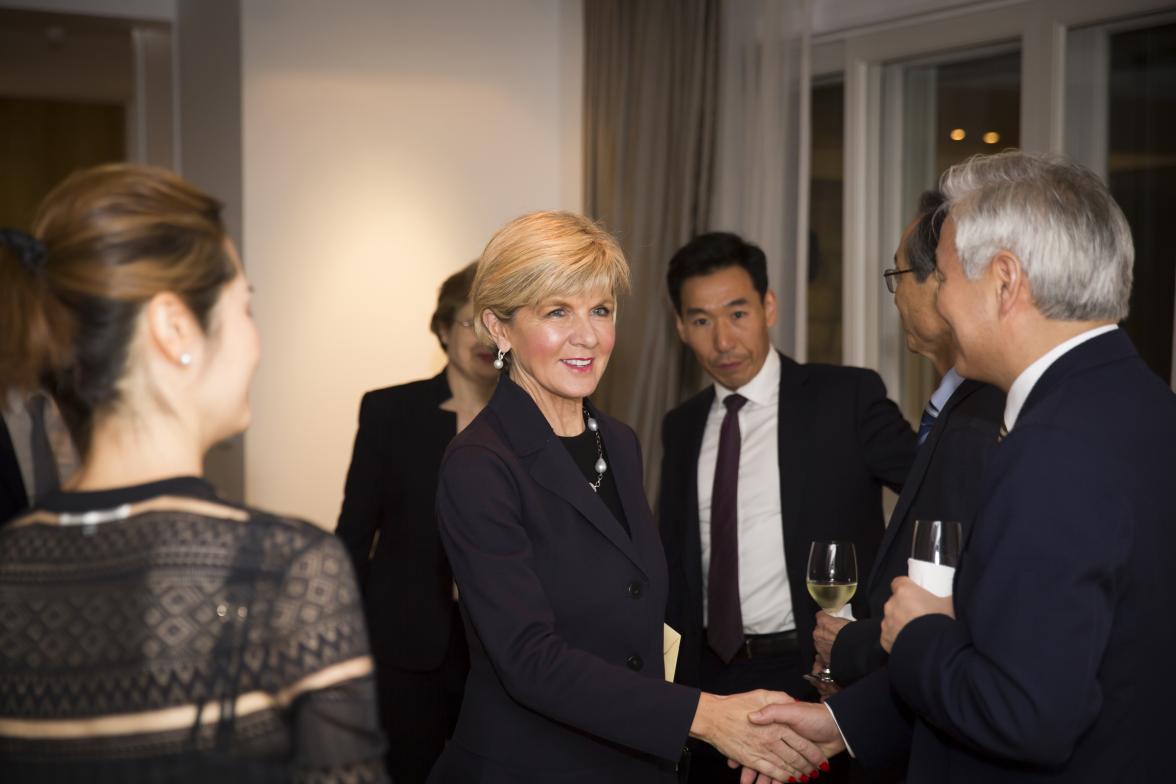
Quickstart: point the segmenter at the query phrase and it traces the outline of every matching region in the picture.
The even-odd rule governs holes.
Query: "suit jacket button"
[[[636,655],[628,657],[627,662],[626,662],[629,668],[635,671],[640,671],[643,667],[643,661],[641,657]]]
[[[637,581],[631,582],[628,587],[628,592],[631,597],[636,599],[642,595],[643,589],[641,583]]]

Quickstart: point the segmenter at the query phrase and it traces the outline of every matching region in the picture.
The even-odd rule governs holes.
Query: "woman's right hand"
[[[690,731],[690,735],[710,744],[726,757],[777,781],[786,781],[790,778],[815,777],[826,757],[817,746],[794,732],[786,725],[755,725],[750,722],[748,715],[771,704],[795,702],[787,693],[758,690],[725,697],[702,692]]]

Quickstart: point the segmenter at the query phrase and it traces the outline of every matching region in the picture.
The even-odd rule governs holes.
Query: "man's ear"
[[[675,325],[677,333],[682,343],[687,344],[686,327],[681,315],[675,311]]]
[[[188,365],[196,356],[203,343],[203,332],[187,305],[173,292],[162,292],[152,297],[146,304],[144,308],[147,329],[153,346],[172,362],[178,365]]]
[[[995,284],[998,301],[998,314],[1003,317],[1009,314],[1023,298],[1028,302],[1032,301],[1027,278],[1019,258],[1011,252],[1002,250],[995,255],[990,263],[990,273]]]
[[[498,350],[505,353],[511,351],[511,343],[506,328],[506,324],[500,320],[490,309],[484,309],[481,315],[483,325],[490,334]]]
[[[765,293],[763,297],[763,306],[765,314],[765,321],[767,326],[771,327],[775,325],[777,320],[777,300],[773,290],[769,288]]]

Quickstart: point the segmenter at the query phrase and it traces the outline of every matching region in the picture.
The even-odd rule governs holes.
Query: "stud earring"
[[[501,349],[498,350],[497,358],[493,362],[494,368],[501,371],[505,367],[504,357],[507,352]]]
[[[179,361],[182,366],[188,366],[191,364],[192,358],[189,353],[185,352],[179,357]]]

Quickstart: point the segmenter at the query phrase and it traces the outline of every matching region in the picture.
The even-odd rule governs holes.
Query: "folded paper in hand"
[[[908,575],[911,580],[921,587],[941,598],[951,596],[953,592],[953,581],[955,568],[918,559],[908,558]]]
[[[663,659],[665,678],[667,682],[672,682],[674,678],[680,647],[681,635],[667,624],[663,624]]]

